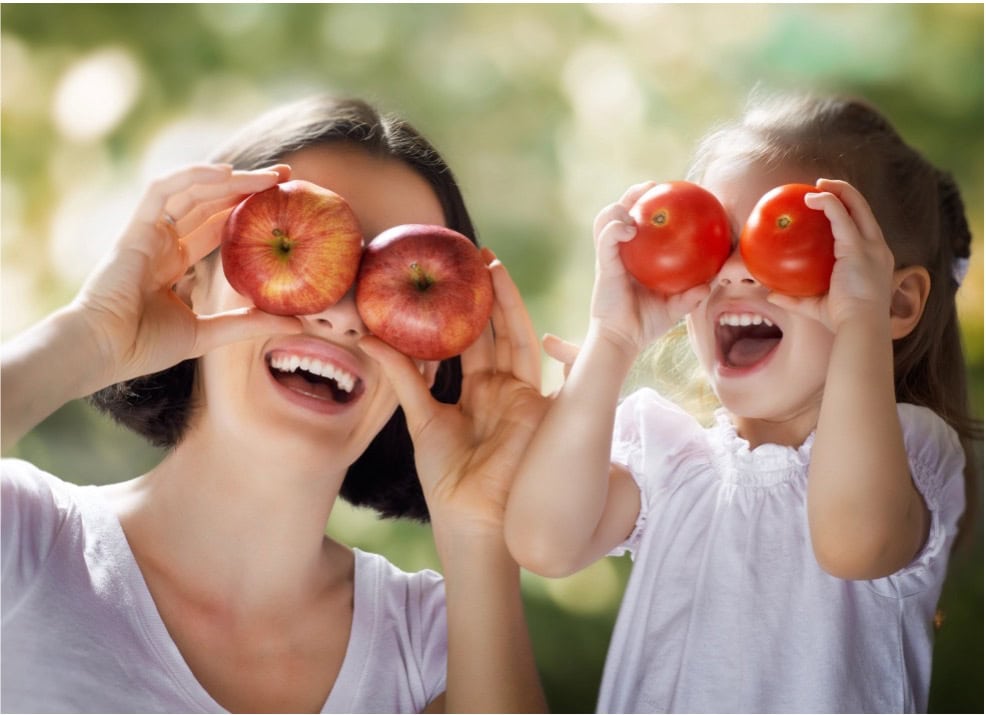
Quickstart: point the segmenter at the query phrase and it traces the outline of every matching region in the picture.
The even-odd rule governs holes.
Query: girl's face
[[[719,160],[710,166],[701,183],[719,198],[729,215],[734,238],[734,250],[712,283],[712,293],[688,317],[689,336],[699,361],[724,407],[731,413],[739,434],[754,442],[769,441],[799,446],[816,424],[834,336],[822,323],[784,311],[765,300],[769,292],[750,275],[736,246],[740,230],[758,200],[771,188],[788,183],[814,183],[817,177],[795,167],[766,167],[746,160]]]
[[[195,416],[220,434],[235,435],[239,444],[265,446],[294,445],[293,458],[302,459],[306,451],[324,466],[326,454],[343,472],[364,450],[397,408],[397,398],[375,362],[359,349],[358,340],[368,333],[356,310],[353,287],[341,300],[318,314],[300,316],[303,333],[231,344],[205,355],[200,361],[199,397],[205,403]],[[302,149],[283,158],[292,168],[292,178],[310,181],[334,191],[346,199],[359,221],[366,242],[393,225],[412,223],[445,225],[443,210],[433,190],[422,176],[397,159],[374,157],[356,147],[341,145],[322,145]],[[197,285],[192,294],[194,310],[201,314],[252,305],[250,299],[235,292],[226,281],[220,261],[216,259],[208,280]],[[422,370],[432,377],[437,363],[421,364]],[[301,370],[288,371],[291,362],[305,361]]]

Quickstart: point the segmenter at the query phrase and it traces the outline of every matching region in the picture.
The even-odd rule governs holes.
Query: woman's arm
[[[928,510],[911,477],[896,405],[892,340],[906,335],[919,319],[927,296],[928,274],[922,267],[894,270],[894,258],[864,197],[844,181],[818,181],[819,194],[809,196],[806,203],[829,216],[836,241],[836,260],[829,295],[815,302],[816,316],[834,331],[834,339],[811,459],[808,482],[808,516],[814,551],[821,566],[834,576],[850,579],[872,579],[892,574],[910,563],[926,539],[930,521]],[[771,298],[783,306],[789,302]]]
[[[413,362],[372,337],[360,342],[366,352],[380,362],[404,409],[415,448],[415,461],[429,509],[436,546],[445,577],[448,630],[448,674],[444,705],[447,712],[545,712],[546,706],[536,668],[521,599],[519,567],[508,552],[503,537],[503,510],[517,463],[543,413],[546,400],[540,393],[540,350],[519,295],[501,263],[494,261],[490,267],[496,295],[492,328],[462,355],[463,383],[459,404],[452,405],[436,402]]]
[[[244,195],[270,187],[289,174],[287,166],[256,172],[233,171],[229,166],[204,165],[186,168],[150,184],[127,228],[69,306],[65,307],[6,343],[2,350],[2,447],[6,449],[60,406],[116,382],[165,369],[185,359],[198,356],[220,344],[267,333],[294,332],[301,328],[294,319],[265,315],[254,309],[211,316],[197,316],[178,297],[173,289],[188,269],[218,245],[226,215]]]

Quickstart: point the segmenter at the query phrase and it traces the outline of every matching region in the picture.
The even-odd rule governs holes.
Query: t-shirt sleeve
[[[939,572],[946,568],[950,550],[956,535],[960,518],[965,508],[965,489],[963,473],[965,465],[965,455],[960,441],[955,431],[930,409],[909,404],[898,404],[898,411],[913,481],[924,499],[930,514],[929,534],[922,549],[908,566],[889,577],[894,590],[901,596],[916,593],[938,582]]]
[[[56,538],[65,518],[65,501],[56,491],[58,480],[27,462],[15,459],[0,460],[0,482],[2,489],[0,500],[0,577],[2,581],[2,603],[4,618],[14,610],[41,570],[55,543]]]
[[[412,640],[418,647],[417,660],[420,665],[424,683],[427,690],[427,702],[430,703],[447,689],[447,647],[448,649],[445,591],[442,576],[435,571],[425,570],[413,574],[410,585],[410,599],[414,606],[414,613],[416,617],[411,619]]]

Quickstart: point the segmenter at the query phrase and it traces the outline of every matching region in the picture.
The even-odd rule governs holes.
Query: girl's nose
[[[738,246],[736,246],[720,270],[715,281],[719,286],[741,285],[758,286],[759,282],[753,277],[747,269],[743,260]]]
[[[352,286],[338,302],[317,313],[301,316],[301,320],[323,330],[329,330],[337,335],[352,338],[359,338],[369,333],[367,329],[359,315],[355,303],[355,286]]]

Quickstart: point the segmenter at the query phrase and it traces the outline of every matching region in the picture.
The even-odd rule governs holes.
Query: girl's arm
[[[639,491],[626,469],[610,463],[615,414],[622,385],[638,351],[661,335],[708,293],[708,286],[700,286],[677,295],[663,297],[650,292],[630,277],[620,259],[619,244],[635,237],[636,229],[629,212],[635,201],[654,184],[650,183],[631,187],[618,202],[603,209],[595,221],[596,273],[588,335],[563,386],[547,412],[521,463],[507,509],[506,537],[512,553],[524,567],[543,575],[562,576],[578,570],[607,553],[630,534],[640,509]]]
[[[610,462],[615,413],[622,384],[637,354],[633,346],[622,343],[594,321],[564,384],[545,415],[521,463],[508,504],[505,536],[513,554],[524,567],[543,576],[562,577],[580,570],[605,555],[630,534],[640,509],[639,490],[627,470]]]
[[[538,343],[517,290],[501,263],[494,260],[490,266],[496,298],[491,329],[462,354],[463,386],[458,405],[436,402],[414,362],[374,338],[364,338],[360,346],[382,366],[404,409],[415,450],[415,462],[429,510],[434,538],[445,578],[448,631],[448,669],[446,693],[428,708],[430,712],[442,707],[449,712],[546,712],[546,708],[521,601],[520,569],[507,550],[503,536],[503,512],[516,465],[544,411],[546,400],[540,393],[540,360]]]
[[[295,332],[301,329],[296,320],[262,314],[254,309],[204,317],[195,315],[179,298],[173,289],[190,267],[214,249],[220,241],[222,224],[231,209],[244,195],[270,187],[289,174],[286,166],[258,172],[232,171],[228,166],[206,165],[189,167],[154,182],[145,193],[130,224],[71,303],[2,346],[2,445],[5,450],[60,406],[116,382],[165,369],[189,357],[196,357],[220,344],[267,333]]]
[[[818,181],[819,194],[809,196],[807,205],[824,211],[830,220],[836,240],[836,263],[828,296],[818,301],[819,317],[833,329],[835,335],[811,459],[808,482],[808,516],[814,551],[821,566],[834,576],[850,579],[872,579],[892,574],[907,565],[919,551],[927,536],[930,520],[927,507],[912,479],[896,405],[892,340],[907,334],[921,316],[929,285],[927,272],[921,267],[894,270],[894,258],[864,197],[844,181]]]

